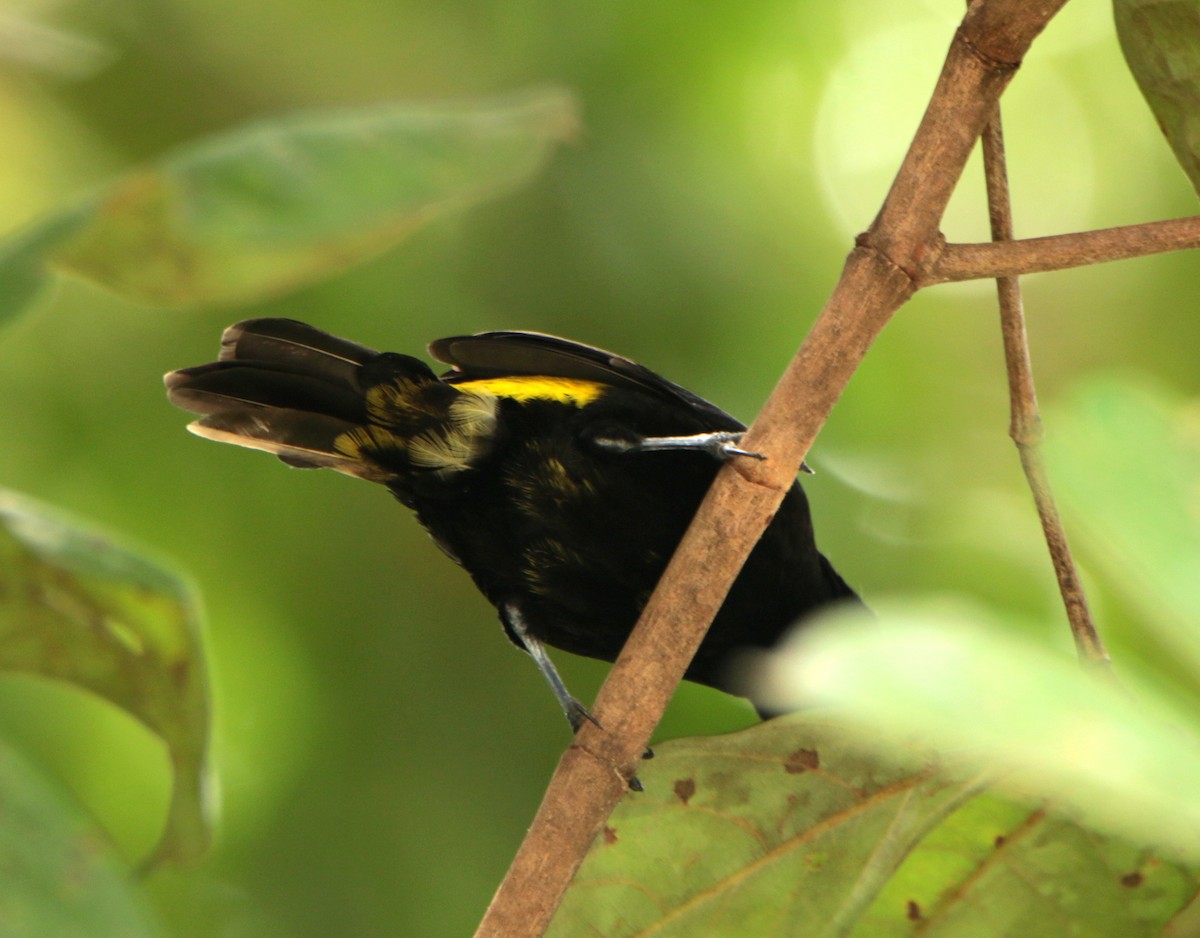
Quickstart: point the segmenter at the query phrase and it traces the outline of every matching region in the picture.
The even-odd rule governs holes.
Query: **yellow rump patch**
[[[549,400],[580,407],[585,406],[600,397],[608,387],[602,383],[579,379],[539,376],[508,376],[456,383],[452,385],[459,390],[490,394],[519,401],[538,400]]]

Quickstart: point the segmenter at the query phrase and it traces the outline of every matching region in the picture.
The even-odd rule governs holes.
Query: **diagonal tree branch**
[[[1028,239],[996,241],[978,244],[945,243],[917,275],[921,287],[942,283],[1017,276],[1031,273],[1058,270],[1144,256],[1151,254],[1200,247],[1200,215],[1084,232]]]
[[[939,246],[937,226],[969,154],[1028,47],[1066,0],[978,0],[967,14],[953,40],[929,106],[878,217],[850,255],[833,294],[745,438],[745,447],[770,456],[765,462],[742,460],[729,464],[720,473],[597,698],[594,711],[604,731],[586,723],[562,759],[532,825],[479,928],[476,936],[534,936],[542,934],[590,845],[621,795],[666,705],[749,552],[769,522],[824,421],[879,331],[915,290],[922,260]]]

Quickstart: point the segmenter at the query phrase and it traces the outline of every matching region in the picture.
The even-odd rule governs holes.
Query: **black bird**
[[[164,378],[171,402],[201,416],[188,427],[199,436],[267,451],[293,467],[328,468],[384,485],[416,515],[441,549],[462,566],[496,609],[510,639],[534,657],[575,729],[590,715],[561,682],[544,645],[611,662],[617,656],[724,458],[753,457],[736,446],[745,426],[710,403],[626,358],[553,336],[524,332],[493,332],[435,340],[429,351],[453,369],[440,378],[418,358],[370,349],[288,319],[254,319],[228,327],[222,338],[218,362],[171,372]],[[742,649],[770,649],[795,622],[825,604],[858,599],[816,547],[807,501],[796,482],[741,572],[686,674],[687,680],[729,690],[728,662]]]

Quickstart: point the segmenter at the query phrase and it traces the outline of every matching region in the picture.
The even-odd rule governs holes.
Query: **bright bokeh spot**
[[[848,235],[868,227],[896,173],[935,81],[946,34],[945,25],[932,17],[889,25],[859,38],[832,70],[820,104],[814,141],[816,169],[824,198],[835,220]],[[1005,99],[1006,130],[1014,204],[1022,230],[1043,233],[1065,224],[1082,226],[1091,219],[1095,192],[1094,143],[1077,96],[1051,67],[1019,74]],[[941,226],[951,239],[965,242],[989,239],[979,161],[975,158],[968,167]]]

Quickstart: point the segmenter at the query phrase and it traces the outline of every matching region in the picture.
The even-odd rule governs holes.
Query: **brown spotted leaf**
[[[638,771],[647,791],[626,797],[587,857],[552,925],[549,935],[764,936],[893,936],[1054,935],[1155,936],[1188,901],[1196,889],[1188,871],[1153,858],[1149,851],[1111,841],[1032,806],[1008,799],[947,775],[916,750],[883,759],[876,754],[877,739],[809,714],[772,721],[737,735],[656,745],[657,757]],[[1062,932],[1063,921],[1079,924],[1074,931]]]
[[[1198,889],[1195,871],[1159,859],[1150,849],[1100,835],[1065,818],[986,792],[929,832],[880,893],[851,934],[884,938],[920,935],[924,938],[962,938],[966,936],[1018,935],[1024,938],[1060,938],[1063,934],[1118,938],[1175,934],[1168,927],[1182,920]]]

